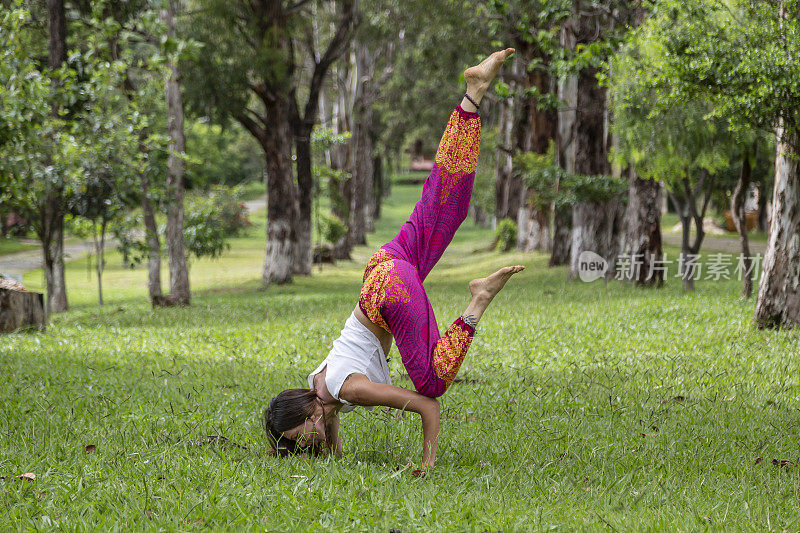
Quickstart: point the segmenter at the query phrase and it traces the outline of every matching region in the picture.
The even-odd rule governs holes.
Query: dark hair
[[[316,391],[311,389],[287,389],[276,395],[262,412],[262,422],[272,449],[277,455],[284,457],[290,454],[305,451],[314,453],[310,446],[305,448],[299,447],[296,440],[289,439],[283,436],[283,433],[302,424],[314,414],[317,398]]]

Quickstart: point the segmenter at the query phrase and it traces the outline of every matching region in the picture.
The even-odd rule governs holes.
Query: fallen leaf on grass
[[[660,404],[666,404],[672,402],[681,402],[687,399],[683,396],[679,395],[671,398],[664,399],[660,401]]]
[[[786,459],[773,459],[772,462],[773,465],[787,468],[796,466],[796,462]]]
[[[96,445],[92,444],[91,444],[84,446],[84,451],[87,455],[88,454],[95,452],[97,448]]]
[[[426,471],[419,469],[417,469],[412,471],[412,476],[420,478],[422,478],[426,476]]]
[[[24,473],[19,475],[19,479],[24,480],[34,480],[37,478],[36,477],[35,473]]]

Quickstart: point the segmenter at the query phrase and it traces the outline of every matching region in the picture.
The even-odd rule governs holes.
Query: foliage
[[[204,196],[214,204],[217,218],[226,236],[238,236],[242,231],[251,226],[248,216],[247,209],[242,200],[242,189],[239,187],[228,187],[221,185],[215,185],[206,193],[200,192],[199,195]]]
[[[495,232],[495,241],[502,252],[506,252],[510,250],[515,246],[517,237],[517,230],[518,232],[517,224],[512,220],[508,218],[505,218],[498,223]]]
[[[553,142],[545,154],[526,152],[517,154],[513,160],[513,173],[521,178],[530,192],[533,205],[538,209],[546,209],[552,202],[557,208],[570,206],[580,202],[602,203],[622,194],[627,190],[627,183],[622,179],[611,176],[597,175],[598,176],[570,174],[556,163],[555,146]]]
[[[225,251],[230,248],[229,238],[238,235],[251,225],[246,208],[240,197],[240,189],[216,185],[207,192],[198,192],[187,195],[185,204],[184,233],[188,253],[198,258],[206,257],[217,258]]]
[[[186,130],[186,153],[188,164],[186,170],[186,189],[198,188],[205,189],[217,184],[232,186],[262,180],[264,172],[264,159],[263,154],[254,139],[237,124],[233,123],[224,128],[218,125],[200,121],[190,121]]]
[[[217,212],[217,204],[213,199],[194,195],[187,198],[185,202],[184,227],[184,235],[187,253],[198,258],[206,257],[217,258],[231,246],[226,239],[228,235]]]
[[[146,258],[149,250],[146,241],[146,236],[142,234],[141,229],[143,225],[140,214],[135,211],[129,211],[126,215],[115,220],[111,226],[111,233],[117,242],[116,249],[122,256],[122,261],[124,266],[130,268],[135,268]]]
[[[334,215],[329,215],[321,214],[317,230],[324,240],[332,244],[338,243],[347,233],[347,225]]]
[[[622,167],[633,166],[641,177],[663,181],[670,191],[682,194],[686,178],[693,187],[703,171],[713,175],[729,167],[742,148],[744,131],[737,135],[732,132],[734,125],[731,121],[715,116],[712,104],[706,99],[685,100],[679,105],[668,105],[659,84],[652,79],[650,73],[662,59],[659,48],[650,41],[659,37],[649,34],[649,28],[645,27],[632,35],[629,45],[623,48],[610,62],[609,77],[605,81],[609,86],[613,116],[613,130],[619,142],[612,152],[612,158]]]
[[[649,65],[648,83],[657,87],[664,107],[699,98],[710,98],[712,115],[731,120],[734,127],[756,127],[772,131],[779,119],[795,137],[800,128],[798,113],[800,106],[800,30],[800,2],[793,0],[777,2],[769,0],[729,0],[725,2],[712,2],[705,0],[657,0],[654,12],[642,30],[652,44],[653,56],[658,59]]]

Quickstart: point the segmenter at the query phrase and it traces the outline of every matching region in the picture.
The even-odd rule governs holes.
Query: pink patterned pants
[[[476,113],[465,112],[459,105],[452,113],[437,151],[434,167],[424,184],[421,198],[395,238],[381,247],[368,261],[358,305],[367,317],[393,335],[405,367],[417,391],[428,397],[440,397],[456,376],[474,335],[474,329],[459,318],[441,335],[431,306],[422,283],[443,253],[466,216],[472,191],[480,145],[480,119]]]

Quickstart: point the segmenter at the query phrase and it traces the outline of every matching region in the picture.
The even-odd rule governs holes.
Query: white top
[[[325,381],[328,390],[333,397],[344,404],[340,412],[350,412],[355,406],[339,398],[340,389],[346,378],[353,373],[360,373],[365,375],[370,381],[378,383],[392,384],[387,361],[379,340],[368,328],[357,319],[355,315],[351,314],[341,332],[340,337],[335,340],[331,350],[325,360],[308,376],[309,388],[313,388],[314,376],[323,370],[327,366]]]

